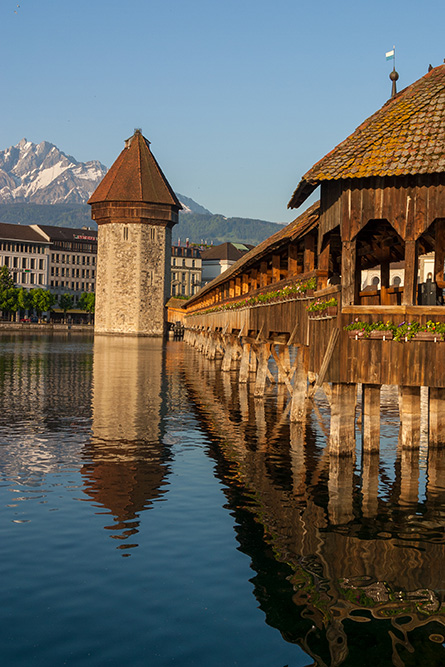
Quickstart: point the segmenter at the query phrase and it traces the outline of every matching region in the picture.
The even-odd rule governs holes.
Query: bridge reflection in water
[[[237,519],[239,547],[253,559],[255,593],[270,625],[278,627],[286,639],[299,644],[321,665],[391,664],[398,665],[442,665],[445,637],[445,611],[443,586],[445,494],[445,448],[430,448],[425,456],[398,444],[397,396],[388,387],[382,398],[382,453],[360,453],[360,435],[355,457],[337,457],[326,446],[329,412],[320,400],[309,405],[305,423],[289,424],[283,384],[264,398],[255,398],[252,385],[239,384],[236,373],[220,372],[213,361],[190,349],[185,369],[187,387],[197,407],[202,425],[211,435],[218,472],[227,481],[229,504]],[[277,592],[277,580],[270,576],[270,561],[266,570],[252,537],[255,524],[272,552],[281,576],[281,590]]]

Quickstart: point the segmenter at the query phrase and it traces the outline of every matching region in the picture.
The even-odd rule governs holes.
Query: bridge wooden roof
[[[445,172],[445,64],[436,68],[389,100],[382,108],[365,121],[346,139],[318,162],[304,175],[297,187],[288,205],[289,208],[298,208],[312,192],[321,182],[329,180],[352,179],[376,176],[397,176],[438,173]]]
[[[88,201],[91,204],[108,201],[131,202],[140,202],[169,205],[181,209],[182,207],[151,151],[149,147],[150,143],[142,134],[140,130],[136,130],[133,136],[125,142],[125,147],[104,177]]]
[[[186,307],[200,299],[205,294],[231,279],[243,273],[266,256],[278,250],[283,246],[290,242],[298,239],[317,227],[319,220],[319,202],[316,202],[292,222],[284,227],[244,255],[232,266],[210,282],[196,295],[187,301]]]

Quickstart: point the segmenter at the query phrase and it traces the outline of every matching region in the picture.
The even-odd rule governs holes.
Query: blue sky
[[[390,94],[390,64],[384,54],[396,44],[396,67],[400,74],[399,90],[426,74],[429,63],[437,67],[445,59],[445,1],[379,0],[318,0],[311,3],[292,0],[78,0],[0,0],[1,100],[0,151],[25,137],[36,143],[46,139],[81,161],[96,159],[110,167],[135,127],[141,127],[173,188],[216,213],[286,222],[298,215],[286,206],[302,174],[384,103]]]

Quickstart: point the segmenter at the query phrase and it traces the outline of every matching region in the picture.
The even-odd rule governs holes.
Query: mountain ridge
[[[36,144],[24,138],[15,145],[0,152],[0,221],[21,224],[46,224],[54,226],[97,228],[91,219],[90,208],[86,203],[107,171],[107,167],[96,160],[83,163],[59,150],[55,145],[47,141]],[[179,215],[179,222],[173,229],[173,238],[195,242],[222,243],[226,241],[257,244],[284,226],[279,223],[239,217],[227,218],[221,214],[214,214],[190,198],[176,193],[183,207]]]

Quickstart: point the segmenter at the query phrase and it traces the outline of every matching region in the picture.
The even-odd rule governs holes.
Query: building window
[[[128,226],[124,226],[123,229],[123,240],[126,241],[128,240]]]
[[[26,281],[27,275],[26,273],[22,273],[21,283],[26,284],[27,280]]]
[[[44,270],[44,261],[43,259],[39,259],[39,270]]]
[[[43,278],[44,278],[43,274],[39,274],[38,279],[38,281],[39,285],[43,285]]]
[[[35,275],[34,273],[30,273],[29,275],[30,279],[30,284],[35,284]]]

